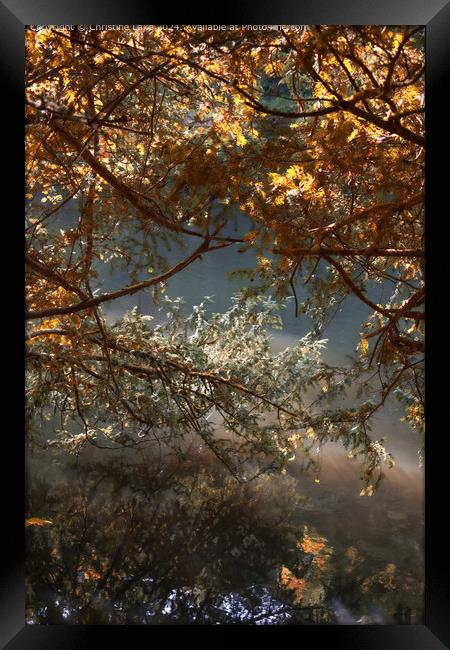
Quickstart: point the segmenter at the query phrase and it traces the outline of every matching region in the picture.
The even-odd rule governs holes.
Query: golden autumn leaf
[[[297,547],[306,553],[310,553],[315,555],[321,552],[325,547],[325,542],[324,538],[319,537],[310,535],[305,531],[302,541],[298,543]]]
[[[53,524],[52,520],[47,520],[42,518],[34,517],[25,520],[25,525],[26,527],[31,526],[49,526]]]
[[[258,232],[256,231],[249,231],[244,235],[243,239],[246,241],[251,242],[255,241],[258,235]]]
[[[285,589],[293,591],[295,595],[294,600],[294,604],[300,604],[303,594],[305,587],[305,580],[297,578],[286,566],[282,566],[280,570],[280,575],[279,579],[280,583]]]
[[[362,355],[366,356],[368,353],[369,344],[367,338],[363,338],[365,337],[361,338],[360,346],[360,350]]]

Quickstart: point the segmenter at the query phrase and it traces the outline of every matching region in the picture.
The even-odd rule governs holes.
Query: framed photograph
[[[24,433],[6,431],[6,464],[18,468],[5,484],[7,533],[0,616],[4,648],[82,648],[116,640],[139,643],[176,629],[204,631],[219,626],[226,639],[251,628],[281,631],[293,626],[299,642],[354,649],[445,649],[450,642],[446,539],[438,497],[446,491],[446,459],[436,418],[446,397],[424,357],[442,359],[439,301],[425,299],[425,276],[432,285],[441,277],[444,239],[439,226],[428,228],[446,184],[438,149],[445,149],[444,80],[448,65],[449,6],[437,0],[431,5],[406,8],[368,2],[251,8],[245,5],[218,25],[205,15],[178,15],[174,25],[157,8],[33,6],[10,1],[0,7],[9,180],[5,185],[18,233],[4,242],[17,252],[7,282],[9,295],[25,296],[25,333],[20,323],[5,339],[14,355],[25,342],[25,368],[15,362],[9,391],[24,396]]]

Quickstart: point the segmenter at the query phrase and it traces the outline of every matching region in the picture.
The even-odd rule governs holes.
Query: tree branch
[[[277,248],[273,249],[273,253],[281,254],[288,257],[297,256],[304,256],[309,257],[330,255],[337,256],[346,257],[354,255],[358,255],[368,257],[424,257],[424,251],[420,249],[378,249],[369,247],[365,248],[332,248],[322,247],[317,250],[310,248]]]
[[[399,309],[383,308],[376,304],[366,297],[362,291],[360,290],[340,264],[329,255],[325,254],[322,254],[323,258],[325,259],[336,269],[346,285],[350,288],[351,292],[359,298],[363,302],[377,312],[389,317]],[[425,316],[422,312],[405,312],[401,315],[413,318],[417,320],[423,320]]]
[[[149,279],[123,288],[116,291],[98,296],[94,298],[87,298],[78,303],[62,307],[49,308],[38,311],[30,311],[26,312],[26,319],[29,320],[48,317],[50,316],[70,314],[89,309],[101,304],[127,295],[131,295],[146,288],[165,281],[189,265],[203,254],[209,250],[209,241],[207,238],[192,254],[167,271],[155,277]]]

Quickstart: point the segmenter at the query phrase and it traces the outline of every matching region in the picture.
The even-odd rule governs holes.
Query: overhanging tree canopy
[[[365,454],[369,478],[384,452],[367,437],[368,420],[393,390],[406,404],[406,416],[413,425],[423,429],[424,219],[424,80],[423,31],[420,27],[331,27],[254,32],[238,29],[216,32],[154,27],[90,32],[49,27],[27,32],[26,116],[27,120],[27,309],[31,407],[46,403],[49,394],[69,416],[78,415],[88,440],[98,428],[100,398],[122,432],[131,422],[155,430],[155,414],[137,403],[137,381],[155,393],[166,390],[169,420],[156,427],[207,432],[204,420],[212,408],[230,412],[229,432],[242,438],[250,456],[261,450],[262,418],[269,406],[276,414],[280,449],[293,436],[343,440],[350,447]],[[227,373],[227,343],[219,356],[216,342],[167,331],[164,340],[135,315],[112,328],[105,324],[100,305],[148,288],[160,289],[165,281],[207,253],[233,246],[257,250],[257,290],[271,287],[279,298],[291,291],[302,281],[308,289],[308,300],[295,308],[314,317],[319,328],[349,293],[365,303],[372,313],[362,328],[359,363],[352,370],[336,372],[316,360],[310,377],[332,397],[365,366],[379,378],[378,396],[353,410],[318,412],[292,400],[288,384],[305,381],[305,358],[315,350],[312,339],[292,352],[297,364],[272,393],[261,377],[287,362],[267,356],[267,366],[249,372],[253,352],[249,348]],[[253,307],[240,306],[237,331],[231,321],[199,319],[201,336],[217,335],[218,322],[225,342],[245,334],[249,314],[260,320]],[[131,283],[110,293],[98,285],[97,269],[102,262],[128,269]],[[194,251],[170,267],[161,247],[182,237],[198,242]],[[239,207],[255,221],[244,237],[230,237],[226,229],[233,207]],[[214,452],[225,458],[231,445],[211,437]],[[383,304],[373,298],[374,285],[386,289]],[[76,213],[69,226],[63,214],[75,204]],[[274,433],[269,443],[262,446],[264,453],[274,452]],[[226,461],[236,473],[242,458]],[[257,426],[249,428],[249,412],[256,416]],[[259,351],[267,349],[262,332]]]

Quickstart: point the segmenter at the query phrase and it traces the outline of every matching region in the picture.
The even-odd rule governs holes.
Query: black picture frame
[[[28,626],[24,624],[24,449],[22,419],[16,415],[22,412],[24,389],[22,320],[23,298],[23,130],[24,26],[31,24],[95,24],[105,22],[119,24],[211,23],[232,24],[353,24],[426,25],[426,47],[427,229],[427,283],[440,298],[427,299],[427,426],[430,432],[426,444],[426,605],[425,626],[304,626],[295,630],[295,643],[302,647],[320,643],[326,647],[350,650],[441,650],[450,645],[450,616],[448,544],[445,529],[445,508],[439,505],[439,496],[447,493],[447,457],[443,448],[444,428],[438,425],[438,415],[445,403],[445,382],[436,381],[435,371],[444,360],[438,325],[444,301],[436,283],[445,270],[445,242],[440,234],[446,215],[438,209],[439,197],[445,207],[444,196],[447,186],[445,156],[441,159],[439,152],[446,153],[448,122],[443,95],[450,58],[450,3],[440,0],[419,1],[377,0],[295,0],[273,3],[263,0],[253,5],[247,1],[220,13],[221,6],[198,9],[187,5],[177,11],[159,4],[141,6],[134,0],[122,3],[105,0],[71,2],[64,0],[4,0],[0,5],[0,63],[3,97],[0,103],[5,113],[2,124],[3,160],[6,164],[6,176],[2,173],[3,190],[9,201],[9,211],[4,213],[4,225],[14,224],[4,246],[13,252],[13,262],[4,264],[4,317],[8,331],[4,335],[11,358],[7,368],[9,379],[3,394],[7,396],[4,411],[14,413],[13,423],[3,428],[3,455],[4,500],[2,569],[0,588],[0,643],[9,650],[85,648],[114,641],[131,646],[155,642],[160,633],[170,643],[173,633],[181,627],[125,626]],[[183,643],[192,643],[218,636],[227,641],[243,639],[242,632],[250,629],[239,626],[201,627],[189,627]],[[273,640],[286,633],[290,626],[251,627],[256,640]],[[5,314],[17,314],[18,326]],[[9,477],[4,470],[8,466],[14,470]]]

